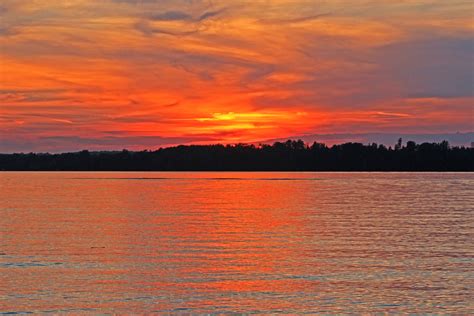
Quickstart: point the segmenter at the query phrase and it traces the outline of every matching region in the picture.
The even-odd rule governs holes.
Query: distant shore
[[[448,142],[416,144],[410,140],[403,146],[401,138],[394,148],[376,144],[346,143],[329,147],[321,143],[306,144],[300,140],[295,141],[277,142],[272,145],[251,145],[247,144],[225,145],[184,145],[159,149],[155,151],[108,151],[92,152],[85,150],[77,152],[56,154],[42,153],[28,153],[0,154],[0,171],[7,171],[474,171],[474,149],[466,147],[451,147]]]

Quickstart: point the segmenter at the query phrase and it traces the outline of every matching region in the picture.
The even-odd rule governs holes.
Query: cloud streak
[[[43,140],[69,134],[75,147],[87,144],[73,141],[74,137],[96,141],[98,146],[110,146],[100,140],[110,132],[119,133],[124,147],[133,146],[134,137],[160,137],[189,143],[210,141],[241,142],[308,134],[386,132],[440,133],[472,130],[473,79],[472,68],[473,45],[471,7],[467,1],[416,0],[400,2],[389,0],[356,2],[350,5],[344,0],[315,1],[297,0],[253,1],[219,0],[211,1],[165,0],[49,1],[4,0],[0,7],[0,57],[2,61],[0,83],[0,132],[5,136],[0,144],[0,151],[9,149],[22,139],[30,139],[29,145],[37,149],[52,147]],[[137,146],[145,147],[150,144],[141,142]]]

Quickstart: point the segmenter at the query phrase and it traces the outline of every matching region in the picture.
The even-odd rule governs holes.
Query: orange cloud
[[[5,0],[0,6],[2,24],[0,31],[0,131],[7,139],[45,139],[62,136],[70,138],[106,139],[112,135],[165,138],[187,143],[253,141],[316,133],[422,130],[441,131],[472,130],[472,74],[470,66],[472,53],[472,27],[469,4],[462,1],[365,1],[349,5],[347,1],[333,0],[315,4],[304,0],[253,1],[214,1],[212,6],[200,1],[58,1]],[[123,147],[134,145],[126,142]]]

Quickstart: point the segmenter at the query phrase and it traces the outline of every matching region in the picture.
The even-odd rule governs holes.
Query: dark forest
[[[376,144],[346,143],[329,147],[321,143],[305,144],[302,140],[295,141],[277,142],[272,145],[252,145],[248,144],[226,145],[183,145],[159,149],[155,151],[113,151],[91,152],[84,150],[79,152],[55,154],[43,153],[30,153],[0,154],[0,170],[7,171],[199,171],[474,171],[474,148],[451,147],[448,142],[419,144],[409,141],[403,146],[401,138],[394,148]]]

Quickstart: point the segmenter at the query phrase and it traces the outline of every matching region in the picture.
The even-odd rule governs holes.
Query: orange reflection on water
[[[220,173],[2,173],[0,184],[1,211],[0,266],[1,271],[0,306],[2,311],[61,312],[159,313],[174,312],[205,313],[229,312],[290,313],[310,312],[321,313],[382,312],[465,312],[469,310],[469,282],[466,277],[473,254],[469,249],[472,226],[464,224],[474,204],[469,189],[473,179],[471,174]]]

